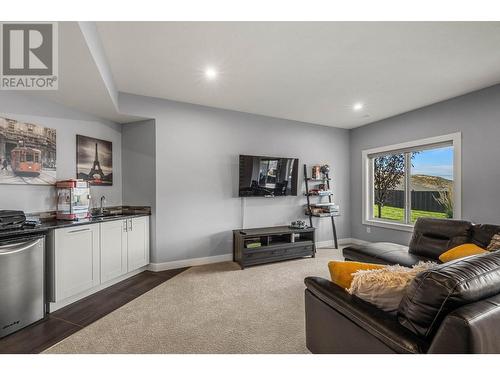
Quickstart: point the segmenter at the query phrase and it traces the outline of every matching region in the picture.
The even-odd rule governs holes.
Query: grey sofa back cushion
[[[413,234],[409,246],[409,252],[416,255],[437,260],[442,253],[456,246],[457,246],[471,241],[472,224],[470,222],[461,220],[452,220],[428,218],[419,218],[415,224]]]
[[[416,334],[423,336],[432,336],[446,315],[453,310],[463,305],[484,299],[500,293],[500,252],[492,252],[464,258],[440,265],[433,269],[419,274],[409,285],[398,309],[398,319],[401,324]]]

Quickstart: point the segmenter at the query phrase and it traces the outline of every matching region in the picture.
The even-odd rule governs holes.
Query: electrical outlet
[[[366,232],[369,233],[371,233],[371,227],[369,226],[366,227]]]

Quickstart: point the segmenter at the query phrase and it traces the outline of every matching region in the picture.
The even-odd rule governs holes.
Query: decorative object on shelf
[[[245,248],[258,248],[262,246],[263,245],[259,242],[254,242],[246,244]]]
[[[303,229],[307,228],[307,226],[306,221],[302,220],[297,220],[290,223],[289,228],[296,229]]]
[[[56,181],[56,130],[31,123],[23,122],[8,118],[0,117],[0,184],[54,185]]]
[[[313,227],[312,217],[330,217],[331,221],[335,248],[338,249],[338,242],[334,217],[340,216],[340,207],[332,201],[333,192],[330,187],[330,167],[326,164],[320,167],[320,170],[324,177],[320,178],[315,177],[309,178],[307,175],[307,165],[304,163],[304,178],[306,189],[305,195],[307,199],[307,203],[305,209],[305,213],[309,218],[310,226]],[[316,196],[321,200],[316,203],[311,203],[310,196]],[[316,187],[310,188],[308,184],[317,182]],[[321,202],[322,197],[328,197],[328,202]]]
[[[100,185],[109,186],[113,185],[112,151],[112,142],[93,138],[81,135],[77,135],[77,178],[87,181],[92,185],[102,186]]]
[[[320,190],[319,192],[318,190],[318,195],[321,196],[329,196],[333,195],[332,191],[330,190]]]
[[[254,248],[258,248],[262,246],[261,240],[260,237],[256,237],[252,238],[248,237],[250,238],[246,238],[244,242],[244,247],[247,248],[251,249]]]
[[[329,165],[326,164],[320,167],[321,174],[322,173],[327,179],[330,172],[330,168]]]
[[[328,202],[326,203],[319,203],[306,205],[306,214],[312,213],[313,216],[339,216],[339,205],[332,203]]]
[[[89,209],[90,205],[90,190],[88,181],[72,179],[70,180],[59,181],[56,183],[57,195],[58,198],[57,203],[57,220],[78,220],[90,217]]]
[[[319,179],[320,177],[321,170],[321,166],[317,165],[316,165],[312,167],[312,179]]]

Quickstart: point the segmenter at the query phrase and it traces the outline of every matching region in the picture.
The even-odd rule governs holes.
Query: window
[[[460,133],[363,151],[363,183],[364,187],[363,200],[363,224],[406,230],[412,230],[412,226],[419,217],[451,218],[459,218],[461,209],[460,204],[460,158],[461,138]]]

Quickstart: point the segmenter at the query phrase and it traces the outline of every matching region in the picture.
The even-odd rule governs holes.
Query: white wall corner
[[[79,21],[78,24],[100,74],[104,84],[113,103],[117,112],[118,112],[118,92],[108,60],[99,34],[95,22],[85,21]]]

